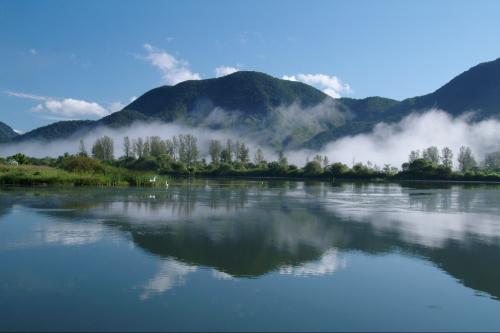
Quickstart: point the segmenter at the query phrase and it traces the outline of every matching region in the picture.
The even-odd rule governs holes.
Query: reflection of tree
[[[49,210],[41,212],[65,220],[97,218],[107,224],[131,235],[133,241],[142,248],[163,258],[176,260],[188,266],[208,266],[234,276],[258,276],[271,271],[298,272],[313,270],[306,264],[316,260],[329,264],[330,268],[317,267],[317,271],[329,271],[336,262],[327,253],[354,250],[374,254],[396,251],[428,259],[469,287],[500,297],[500,267],[496,264],[500,249],[500,229],[494,221],[500,214],[500,209],[496,207],[500,194],[494,186],[462,185],[409,183],[402,186],[397,184],[297,182],[278,181],[262,183],[237,180],[225,182],[200,181],[156,190],[80,189],[76,192],[72,190],[28,190],[0,195],[0,207],[7,207],[14,203],[21,203],[30,207],[65,208],[70,210]],[[420,228],[432,227],[422,233]]]

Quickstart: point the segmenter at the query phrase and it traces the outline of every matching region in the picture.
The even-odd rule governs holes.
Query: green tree
[[[88,155],[88,153],[86,149],[85,144],[83,140],[84,139],[80,139],[79,144],[78,155],[80,156],[87,157]]]
[[[124,155],[127,159],[128,158],[132,157],[132,150],[130,138],[127,136],[126,135],[123,139],[123,149]]]
[[[221,159],[222,145],[220,141],[218,140],[211,140],[209,143],[209,154],[213,165],[219,165]]]
[[[440,161],[439,151],[437,147],[433,146],[432,146],[423,150],[422,155],[423,158],[428,160],[437,165]]]
[[[258,166],[262,166],[265,161],[264,155],[262,150],[260,149],[262,148],[258,148],[255,154],[254,159],[254,163]]]
[[[452,150],[448,147],[444,147],[441,152],[441,159],[442,165],[450,169],[454,168],[453,167],[453,154]]]
[[[110,137],[106,136],[105,136],[98,138],[95,142],[92,148],[92,154],[94,158],[105,161],[110,161],[114,159],[114,145],[113,141]]]
[[[306,164],[304,168],[304,174],[308,176],[315,176],[320,175],[323,171],[323,169],[319,161],[315,159],[316,160],[311,161],[307,163]]]
[[[460,171],[465,172],[470,171],[475,168],[477,164],[474,158],[471,150],[470,147],[462,146],[461,147],[459,152],[458,161]]]

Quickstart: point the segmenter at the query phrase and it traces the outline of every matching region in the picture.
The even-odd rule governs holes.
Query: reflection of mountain
[[[250,182],[240,186],[222,186],[208,182],[192,186],[172,186],[168,191],[160,190],[153,193],[146,190],[95,190],[87,189],[82,192],[38,190],[11,193],[0,197],[1,204],[23,204],[64,221],[100,221],[112,229],[130,234],[135,245],[167,260],[174,259],[190,272],[196,266],[207,266],[233,276],[258,276],[273,271],[298,275],[330,272],[343,264],[342,252],[356,250],[375,255],[396,251],[428,260],[469,287],[500,298],[500,268],[496,264],[500,249],[500,224],[498,220],[500,209],[495,206],[500,194],[495,187],[468,186],[412,187],[384,184],[343,184],[336,186],[321,184],[284,183],[264,186]],[[164,277],[150,281],[153,286],[159,285],[166,289],[173,278]]]

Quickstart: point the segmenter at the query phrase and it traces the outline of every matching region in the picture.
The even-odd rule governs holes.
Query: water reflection
[[[347,251],[361,251],[372,254],[396,252],[427,259],[469,287],[488,293],[496,298],[500,297],[500,268],[498,264],[500,227],[499,188],[495,186],[471,186],[440,184],[401,184],[290,182],[222,182],[198,181],[191,183],[171,185],[168,190],[114,189],[41,189],[3,190],[0,194],[0,212],[6,213],[18,204],[28,207],[36,214],[48,215],[55,223],[37,225],[39,231],[35,240],[18,240],[18,244],[59,244],[69,246],[85,244],[98,241],[104,231],[111,231],[131,239],[134,245],[162,259],[157,273],[141,286],[141,299],[147,299],[184,283],[188,275],[196,271],[198,267],[210,267],[214,278],[255,277],[274,272],[296,276],[330,274],[348,265],[345,255]]]

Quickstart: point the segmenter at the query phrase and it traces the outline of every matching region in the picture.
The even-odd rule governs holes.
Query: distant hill
[[[14,138],[18,136],[18,132],[17,134],[11,127],[4,123],[0,121],[0,142],[5,142],[9,141]]]
[[[20,136],[11,136],[6,139],[15,141],[63,138],[100,126],[117,128],[129,125],[137,121],[149,121],[176,122],[191,126],[200,126],[215,129],[234,129],[277,148],[292,148],[303,147],[318,148],[330,141],[341,137],[370,131],[378,122],[394,122],[413,112],[422,112],[431,108],[440,108],[455,116],[474,110],[477,120],[500,115],[500,59],[492,61],[480,64],[459,75],[433,93],[399,101],[381,97],[370,97],[362,99],[343,98],[335,99],[312,87],[302,83],[278,79],[263,73],[248,71],[241,71],[220,78],[186,81],[173,86],[163,86],[150,90],[120,111],[96,121],[68,121],[55,123],[32,131]]]

